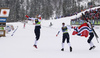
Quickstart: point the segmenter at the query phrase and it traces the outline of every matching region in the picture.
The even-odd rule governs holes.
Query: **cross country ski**
[[[18,27],[18,25],[11,35],[12,37],[16,31],[17,31]]]
[[[92,29],[97,41],[99,44],[98,38],[99,38],[97,34],[93,28],[93,26],[90,21],[87,20],[84,14],[82,12],[82,16],[84,20],[85,18],[86,22],[89,22],[88,23],[91,27],[90,28]]]

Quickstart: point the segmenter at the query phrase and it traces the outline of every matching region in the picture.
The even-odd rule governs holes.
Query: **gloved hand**
[[[29,18],[29,16],[25,15],[25,17]]]

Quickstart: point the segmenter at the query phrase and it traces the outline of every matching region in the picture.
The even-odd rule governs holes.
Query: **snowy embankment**
[[[88,50],[90,47],[87,42],[87,40],[88,38],[77,36],[73,36],[72,34],[73,30],[69,30],[70,37],[70,41],[73,48],[73,51],[71,52],[69,52],[69,49],[67,43],[65,43],[65,51],[63,52],[59,49],[61,49],[62,33],[60,33],[58,37],[56,37],[56,33],[60,30],[62,22],[65,22],[67,26],[68,25],[70,24],[70,19],[74,18],[75,16],[71,17],[68,17],[57,20],[51,20],[45,21],[47,20],[42,20],[41,34],[40,39],[38,42],[38,49],[35,49],[33,46],[35,38],[34,29],[34,24],[33,26],[31,22],[29,22],[27,23],[25,28],[23,28],[23,23],[19,22],[13,23],[8,23],[6,24],[11,24],[15,26],[15,29],[17,25],[18,27],[18,28],[14,35],[15,36],[11,36],[12,32],[11,32],[7,34],[6,33],[6,37],[1,37],[0,40],[0,58],[100,58],[100,44],[98,43],[97,42],[95,37],[94,36],[93,43],[95,44],[96,48],[94,50],[90,51]],[[96,26],[95,29],[98,35],[100,35],[100,26]],[[53,26],[49,27],[50,22],[52,22]],[[100,37],[99,40],[100,42]]]

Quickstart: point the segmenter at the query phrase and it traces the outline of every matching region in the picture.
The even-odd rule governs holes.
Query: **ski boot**
[[[95,46],[91,47],[88,49],[91,50],[95,48]]]
[[[33,48],[34,46],[37,50],[37,45],[33,45]]]
[[[62,48],[61,51],[64,51],[64,48]]]
[[[70,47],[70,52],[72,52],[72,47]]]

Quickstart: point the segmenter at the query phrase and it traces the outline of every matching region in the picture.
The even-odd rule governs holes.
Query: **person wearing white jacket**
[[[37,15],[36,18],[29,18],[27,19],[35,21],[35,27],[34,31],[36,36],[36,38],[35,42],[33,46],[36,48],[37,48],[37,43],[40,37],[40,33],[41,25],[41,15]]]
[[[62,47],[61,51],[64,51],[64,45],[66,38],[67,40],[67,42],[69,46],[70,50],[70,52],[72,52],[72,48],[70,43],[70,39],[68,31],[68,29],[72,29],[70,27],[66,26],[65,27],[65,23],[62,23],[62,27],[60,31],[58,31],[57,35],[56,35],[57,37],[61,30],[63,33],[62,43]]]

